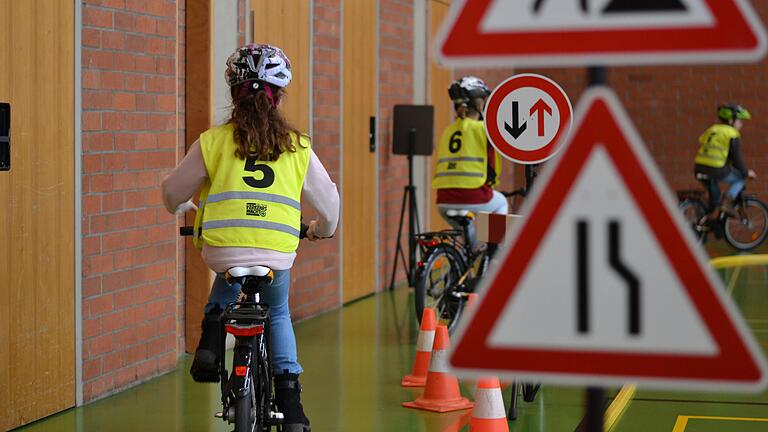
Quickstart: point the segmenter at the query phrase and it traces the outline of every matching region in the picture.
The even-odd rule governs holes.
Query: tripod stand
[[[416,195],[416,188],[413,183],[413,164],[414,148],[416,136],[416,128],[411,128],[408,132],[408,183],[404,188],[398,230],[397,245],[393,262],[393,267],[389,287],[390,291],[394,289],[395,280],[398,264],[398,257],[402,260],[403,266],[406,272],[409,286],[414,286],[415,280],[416,242],[415,237],[419,230],[419,219]],[[408,212],[408,257],[407,262],[401,243],[403,224],[405,219],[406,207]]]

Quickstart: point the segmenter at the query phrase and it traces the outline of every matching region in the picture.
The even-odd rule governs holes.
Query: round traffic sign
[[[551,79],[537,74],[520,74],[509,78],[496,87],[489,97],[484,113],[486,133],[492,145],[507,159],[523,164],[533,164],[542,162],[552,157],[559,149],[572,124],[572,108],[569,98],[561,87]]]

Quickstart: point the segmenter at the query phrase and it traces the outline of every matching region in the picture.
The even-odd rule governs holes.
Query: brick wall
[[[392,155],[392,128],[393,106],[399,104],[412,104],[414,99],[413,91],[413,55],[414,43],[413,0],[381,0],[379,19],[379,137],[379,214],[380,218],[379,261],[380,289],[387,287],[390,281],[404,188],[408,181],[408,165],[406,156]],[[402,245],[407,254],[407,239],[408,225],[406,216],[403,231]],[[398,263],[397,283],[406,281],[406,277],[401,263]],[[420,215],[423,225],[424,215]]]
[[[177,310],[177,254],[174,218],[163,210],[158,184],[163,173],[174,166],[179,139],[177,124],[183,124],[183,114],[177,115],[177,40],[177,32],[184,29],[176,15],[185,4],[170,0],[84,0],[83,4],[82,99],[83,157],[83,364],[84,400],[91,400],[173,368],[178,357]]]
[[[313,149],[340,190],[341,120],[341,84],[340,80],[341,68],[341,12],[339,0],[315,0],[314,5],[313,66],[312,75],[313,130],[312,139]],[[291,295],[292,315],[294,319],[301,319],[339,306],[339,278],[340,244],[339,235],[332,239],[315,242],[302,241],[292,275],[292,291]],[[305,222],[312,219],[318,213],[305,203],[303,210]]]

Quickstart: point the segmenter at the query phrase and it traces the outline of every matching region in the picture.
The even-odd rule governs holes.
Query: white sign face
[[[499,85],[491,94],[486,105],[485,114],[487,135],[493,146],[505,157],[515,162],[527,164],[541,162],[556,154],[563,137],[567,134],[572,122],[572,107],[566,94],[558,84],[546,77],[534,74],[521,74],[509,78]]]
[[[647,0],[643,2],[621,0],[497,0],[492,5],[482,21],[482,30],[490,33],[514,30],[570,30],[599,29],[656,28],[690,26],[711,26],[714,20],[703,0]]]
[[[502,99],[496,121],[496,126],[510,142],[515,142],[516,146],[526,151],[538,150],[551,142],[554,138],[558,130],[561,116],[556,104],[551,96],[542,90],[534,87],[524,87],[513,91]]]
[[[498,320],[489,342],[494,347],[549,347],[587,349],[594,351],[608,351],[704,354],[713,354],[717,349],[701,317],[688,297],[675,271],[660,252],[661,247],[625,184],[614,163],[601,147],[595,147],[533,257],[521,281],[513,302],[508,302]],[[575,283],[579,277],[579,272],[584,272],[588,278],[587,309],[589,313],[586,331],[579,331],[578,290]],[[611,258],[621,262],[637,281],[638,302],[632,303],[627,281],[611,265]],[[576,234],[578,222],[584,224],[586,235],[580,240]],[[630,318],[636,313],[637,333],[632,334]],[[576,254],[580,250],[587,251],[581,262]],[[618,244],[618,250],[611,251],[612,240]]]

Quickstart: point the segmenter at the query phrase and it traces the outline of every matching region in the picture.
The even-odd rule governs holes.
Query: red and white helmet
[[[236,50],[227,60],[226,78],[230,87],[235,86],[247,81],[255,80],[262,81],[280,87],[286,87],[290,82],[292,78],[290,61],[280,48],[264,44],[249,44]]]

